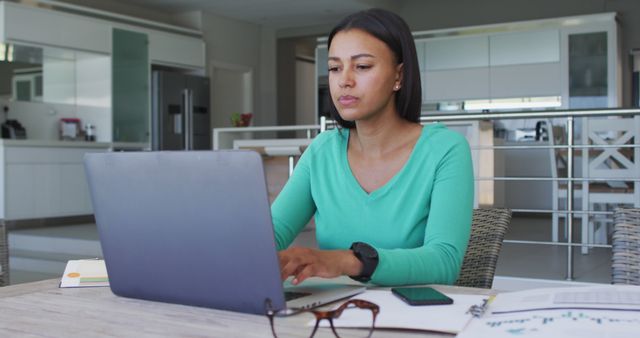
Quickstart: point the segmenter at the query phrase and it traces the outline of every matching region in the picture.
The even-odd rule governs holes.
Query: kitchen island
[[[83,166],[83,158],[86,153],[109,151],[112,147],[112,143],[100,142],[32,140],[11,140],[5,139],[0,141],[0,219],[9,220],[15,220],[86,215],[93,214]]]

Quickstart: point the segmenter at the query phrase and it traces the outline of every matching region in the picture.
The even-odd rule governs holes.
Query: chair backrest
[[[617,208],[614,213],[614,227],[612,239],[612,284],[621,284],[640,285],[640,208]]]
[[[583,118],[582,135],[582,142],[586,145],[619,145],[640,144],[639,136],[640,130],[640,115],[632,118]],[[640,148],[635,148],[631,151],[627,153],[623,152],[621,148],[596,148],[600,153],[595,156],[590,156],[591,150],[583,147],[583,172],[592,177],[617,178],[635,177],[640,169],[640,161],[638,157],[640,154]]]
[[[473,214],[471,233],[467,249],[456,285],[463,286],[485,288],[491,288],[498,258],[502,245],[503,240],[511,219],[511,209],[502,209],[490,208],[488,209],[474,209]]]
[[[9,259],[7,235],[6,230],[6,226],[4,220],[0,219],[0,286],[4,286],[9,285]]]
[[[566,139],[565,130],[564,126],[558,125],[553,125],[552,120],[550,119],[545,119],[544,121],[546,125],[548,137],[549,146],[562,145],[566,145]],[[553,148],[549,148],[549,152],[551,169],[551,173],[550,177],[554,178],[559,177],[566,177],[566,164],[564,158],[557,149]],[[554,183],[558,183],[555,180]]]

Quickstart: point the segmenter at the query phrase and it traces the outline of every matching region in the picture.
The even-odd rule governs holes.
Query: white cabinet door
[[[7,205],[5,218],[10,219],[23,219],[61,216],[65,214],[59,213],[60,193],[60,189],[61,183],[59,179],[60,173],[60,167],[56,164],[48,164],[8,163],[5,168],[6,172],[6,184],[5,197]]]
[[[445,38],[441,38],[426,40],[424,48],[425,67],[426,71],[453,69],[485,67],[489,66],[489,44],[487,36],[482,35],[480,36]]]
[[[24,164],[12,164],[5,167],[5,183],[6,185],[4,195],[6,208],[4,217],[7,219],[18,219],[31,218],[30,215],[34,214],[36,207],[36,195],[37,193],[34,168],[32,165]]]
[[[495,66],[539,63],[560,62],[560,39],[558,30],[543,30],[541,31],[532,31],[495,34],[490,36],[489,41],[490,48],[489,52],[490,58],[490,65]]]
[[[38,8],[12,3],[3,2],[4,6],[4,17],[0,18],[0,23],[4,23],[4,36],[7,41],[24,42],[42,45],[62,47],[104,53],[110,53],[111,46],[110,41],[110,27],[103,21],[72,14]]]
[[[419,68],[421,72],[426,71],[425,58],[425,49],[426,41],[424,40],[416,40],[415,43],[417,57],[419,65]]]
[[[488,36],[481,36],[428,39],[421,44],[418,56],[424,55],[421,77],[423,89],[423,102],[427,103],[454,100],[477,99],[489,97],[489,73]]]
[[[493,34],[490,38],[490,90],[491,98],[509,98],[547,96],[561,96],[560,38],[558,30],[539,30],[533,31]]]
[[[90,198],[89,190],[83,165],[76,163],[63,163],[59,165],[59,177],[58,181],[62,183],[58,197],[59,201],[58,205],[60,214],[75,215],[88,214],[92,213],[92,206]]]
[[[35,209],[30,213],[36,217],[47,217],[48,215],[57,216],[61,215],[58,207],[60,196],[60,188],[62,183],[59,179],[60,175],[60,166],[56,163],[49,163],[45,164],[32,165],[34,175],[33,179],[35,183],[35,191],[33,195],[35,196]]]
[[[482,67],[480,68],[471,68],[450,70],[432,71],[425,72],[423,77],[424,89],[424,95],[423,102],[434,102],[450,100],[481,99],[489,98],[489,67]]]
[[[204,42],[200,39],[187,36],[155,31],[146,31],[142,33],[148,34],[149,42],[149,57],[152,63],[169,65],[186,66],[192,68],[205,68],[205,47]]]
[[[93,213],[83,162],[84,154],[91,152],[99,152],[106,151],[98,148],[55,147],[5,147],[5,174],[4,181],[6,185],[4,195],[6,208],[4,217],[11,220],[22,219],[84,215]]]
[[[551,96],[561,96],[561,73],[560,63],[555,63],[549,63],[518,65],[499,66],[491,67],[490,78],[490,90],[491,98],[509,98],[528,97]]]

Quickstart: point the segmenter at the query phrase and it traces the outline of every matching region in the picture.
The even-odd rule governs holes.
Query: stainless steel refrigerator
[[[152,150],[198,150],[211,149],[209,96],[210,92],[209,78],[164,71],[153,71],[152,76]]]

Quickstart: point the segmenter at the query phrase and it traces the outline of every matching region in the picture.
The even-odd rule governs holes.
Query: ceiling
[[[166,13],[176,13],[200,10],[214,14],[236,19],[278,28],[285,28],[333,24],[338,20],[348,14],[361,10],[374,7],[390,8],[397,7],[400,0],[258,0],[183,0],[179,1],[171,0],[116,0],[122,3],[126,3]]]

